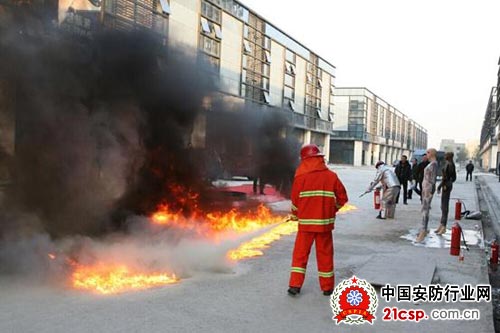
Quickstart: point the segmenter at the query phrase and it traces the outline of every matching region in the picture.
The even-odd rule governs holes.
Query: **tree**
[[[458,163],[467,161],[469,154],[466,148],[462,150],[461,150],[458,152],[457,153],[456,159]]]

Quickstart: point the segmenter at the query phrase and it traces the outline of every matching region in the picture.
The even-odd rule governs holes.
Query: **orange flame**
[[[92,266],[78,266],[72,275],[72,283],[74,288],[87,291],[103,294],[113,294],[128,291],[134,291],[176,283],[180,280],[173,274],[159,272],[148,274],[136,271],[124,265],[111,265],[97,264]]]
[[[190,229],[195,229],[204,227],[216,233],[218,232],[231,231],[242,233],[258,230],[265,226],[271,225],[282,221],[281,217],[276,216],[271,213],[270,209],[261,204],[258,207],[256,212],[240,212],[235,209],[233,209],[228,212],[220,212],[202,213],[198,211],[192,213],[190,217],[185,217],[181,211],[172,211],[167,204],[160,204],[156,212],[151,217],[152,223],[158,225],[169,225],[177,228]]]
[[[229,251],[226,255],[229,260],[236,261],[252,257],[263,255],[263,250],[285,235],[290,235],[297,231],[297,221],[283,221],[283,217],[273,215],[269,209],[261,204],[255,212],[240,212],[235,209],[225,212],[202,213],[197,206],[197,195],[190,194],[179,202],[189,204],[191,212],[187,217],[182,208],[176,211],[171,209],[167,204],[158,205],[158,210],[150,216],[151,223],[162,226],[172,226],[177,228],[190,229],[206,234],[208,230],[213,239],[227,231],[241,233],[245,233],[257,231],[265,227],[275,225],[272,229],[242,244],[237,248]],[[164,272],[146,272],[123,265],[98,263],[93,265],[82,265],[74,261],[68,261],[74,269],[72,276],[72,286],[77,289],[103,294],[114,294],[129,291],[136,291],[180,282],[175,274]],[[345,205],[339,212],[340,214],[357,209],[354,205]],[[175,191],[181,192],[182,187],[174,187]],[[50,259],[54,259],[55,255],[49,254]]]
[[[270,244],[278,240],[285,235],[290,235],[296,232],[298,228],[298,225],[296,221],[289,221],[279,225],[267,232],[244,243],[237,248],[228,252],[227,257],[231,260],[235,261],[247,258],[264,255],[262,251],[270,246]],[[343,214],[350,211],[357,210],[356,206],[350,204],[346,204],[339,210],[338,214]]]

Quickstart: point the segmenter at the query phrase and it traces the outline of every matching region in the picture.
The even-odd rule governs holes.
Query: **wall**
[[[284,80],[285,54],[285,48],[279,44],[274,41],[271,41],[271,57],[270,80],[270,97],[272,106],[282,107],[283,95]]]
[[[200,6],[201,4],[199,0],[170,0],[171,14],[169,17],[169,42],[173,45],[180,45],[190,47],[197,49],[198,47],[200,19]]]
[[[223,12],[222,17],[222,34],[221,47],[220,70],[221,90],[224,92],[235,95],[239,95],[240,89],[240,84],[242,60],[243,27],[243,23],[232,16]]]

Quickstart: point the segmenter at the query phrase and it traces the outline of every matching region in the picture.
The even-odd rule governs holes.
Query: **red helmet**
[[[304,146],[303,146],[300,152],[301,158],[302,160],[307,158],[319,156],[324,156],[320,151],[317,145],[313,144],[309,144]]]

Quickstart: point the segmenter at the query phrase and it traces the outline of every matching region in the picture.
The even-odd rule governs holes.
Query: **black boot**
[[[300,293],[300,288],[298,287],[290,287],[287,291],[290,296],[295,296]]]
[[[378,219],[385,219],[385,217],[382,217],[381,212],[379,212],[379,214],[375,217]]]
[[[334,290],[325,290],[327,291],[323,291],[323,295],[325,296],[329,296],[332,295],[333,291]]]

